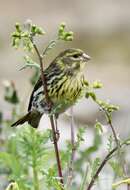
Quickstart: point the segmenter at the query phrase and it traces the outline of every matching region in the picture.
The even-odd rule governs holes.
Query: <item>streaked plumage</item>
[[[57,116],[61,113],[63,112],[71,106],[79,99],[84,95],[86,85],[83,73],[83,70],[85,66],[85,64],[90,58],[89,56],[85,54],[82,50],[76,49],[67,49],[58,55],[56,58],[49,66],[44,72],[47,83],[48,94],[53,106],[52,105],[52,110]],[[40,77],[36,84],[31,95],[29,104],[28,109],[28,114],[13,124],[12,126],[16,126],[25,122],[28,121],[29,124],[36,128],[38,125],[41,117],[43,113],[48,113],[48,107],[45,100],[45,96],[43,92],[43,88],[41,80],[41,78]]]

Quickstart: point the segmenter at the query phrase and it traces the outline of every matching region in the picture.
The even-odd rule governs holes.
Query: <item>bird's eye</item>
[[[81,56],[79,54],[75,54],[74,56],[73,54],[73,58],[79,58]]]

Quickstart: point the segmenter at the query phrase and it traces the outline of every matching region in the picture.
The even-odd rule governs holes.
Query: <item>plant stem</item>
[[[71,141],[72,151],[70,161],[68,175],[68,179],[67,186],[69,190],[70,187],[72,182],[73,176],[73,165],[75,153],[76,148],[75,150],[75,139],[74,126],[74,122],[73,111],[73,107],[71,107]]]
[[[53,49],[51,48],[55,46],[57,41],[59,40],[57,39],[53,40],[51,40],[43,52],[42,55],[44,57],[50,49]]]
[[[33,178],[34,190],[40,190],[39,183],[38,175],[37,164],[37,157],[36,153],[35,140],[35,136],[34,132],[35,132],[33,128],[32,127],[31,132],[32,142],[34,143],[32,147],[32,164],[33,174]]]
[[[100,100],[95,97],[95,99],[92,98],[94,101],[101,109],[104,113],[106,117],[108,123],[112,131],[116,144],[120,149],[120,143],[117,137],[116,132],[112,123],[111,116],[110,114],[109,116],[109,112],[101,105]]]
[[[44,73],[43,62],[43,57],[40,53],[37,47],[32,38],[30,38],[31,41],[36,52],[39,59],[41,71],[41,78],[44,91],[45,95],[45,98],[48,105],[49,111],[51,111],[52,105],[52,103],[48,95],[47,85]],[[63,179],[61,164],[59,152],[57,140],[56,136],[56,132],[55,128],[53,115],[50,115],[50,120],[53,136],[54,145],[56,157],[57,162],[58,172],[60,179],[60,181],[62,185],[64,184]]]
[[[114,153],[118,150],[119,147],[117,146],[111,150],[106,156],[103,161],[102,161],[95,174],[92,178],[87,188],[85,189],[87,190],[91,190],[91,189],[94,184],[94,183],[98,177],[101,171],[109,159],[111,159],[111,157],[113,154]],[[130,145],[128,144],[127,144],[127,140],[126,140],[119,146],[122,147],[124,145]]]
[[[70,168],[71,172],[70,170],[71,174],[72,176],[73,174],[73,164],[75,153],[75,140],[74,127],[74,122],[73,111],[73,107],[71,107],[71,139],[72,151],[70,163]]]
[[[99,100],[97,99],[94,101],[99,105],[101,109],[104,113],[106,117],[108,123],[112,131],[116,144],[119,149],[120,145],[120,144],[116,134],[116,132],[112,123],[111,117],[107,111],[103,108],[99,102]]]
[[[36,45],[33,41],[32,39],[31,41],[37,54],[39,59],[40,66],[41,70],[40,68],[41,74],[41,78],[43,87],[45,94],[45,98],[47,103],[50,109],[51,104],[50,106],[50,102],[51,103],[49,98],[48,93],[46,81],[44,73],[43,62],[43,57],[41,56],[39,51]]]
[[[75,150],[75,140],[74,127],[74,120],[73,111],[73,107],[71,107],[71,140],[72,150],[71,161],[71,165],[73,165],[74,158]]]
[[[38,174],[35,164],[33,167],[33,180],[34,186],[34,190],[40,190],[39,185]]]
[[[54,123],[54,119],[53,116],[50,116],[50,120],[52,128],[53,138],[55,151],[57,162],[58,169],[59,175],[59,176],[61,179],[60,180],[63,185],[63,180],[62,171],[60,158],[59,153],[57,141],[56,132]]]
[[[104,159],[101,163],[95,174],[92,178],[87,188],[87,190],[90,190],[94,184],[95,180],[97,179],[99,174],[105,165],[106,163],[110,158],[112,154],[116,151],[118,147],[115,148],[111,151],[109,153]]]
[[[127,184],[127,190],[130,190],[130,184]]]
[[[87,165],[83,179],[83,181],[80,187],[80,190],[84,190],[84,188],[87,178],[88,171],[88,167]]]
[[[107,112],[105,112],[108,122],[108,123],[111,128],[115,141],[119,149],[120,145],[120,144],[116,134],[116,132],[113,125],[111,120]]]

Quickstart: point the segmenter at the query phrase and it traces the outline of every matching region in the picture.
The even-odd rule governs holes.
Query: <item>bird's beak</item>
[[[87,61],[91,59],[91,57],[85,53],[83,53],[83,58]]]

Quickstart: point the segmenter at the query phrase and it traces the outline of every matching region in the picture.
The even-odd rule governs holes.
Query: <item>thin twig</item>
[[[94,184],[95,180],[97,179],[99,174],[105,165],[108,160],[109,160],[111,156],[118,148],[117,146],[116,148],[115,148],[111,151],[109,153],[104,159],[101,163],[95,174],[92,178],[87,188],[87,190],[90,190]]]
[[[109,117],[108,113],[106,111],[105,113],[107,117],[108,123],[111,128],[115,141],[119,149],[120,145],[120,144],[116,134],[116,132],[112,123],[111,119]]]
[[[117,151],[119,147],[117,146],[114,148],[109,152],[101,163],[97,170],[95,174],[92,178],[87,188],[85,189],[87,190],[91,190],[91,189],[94,184],[94,183],[98,177],[101,171],[109,159],[111,159],[111,157],[113,154],[114,153]],[[126,143],[128,141],[126,140],[119,146],[122,147],[124,145],[130,145]]]
[[[111,128],[113,135],[115,139],[115,141],[119,148],[119,145],[120,147],[119,141],[116,134],[114,127],[112,123],[113,122],[109,122],[109,124]]]
[[[31,41],[36,52],[38,56],[40,64],[41,72],[41,78],[43,87],[45,94],[45,98],[47,103],[50,109],[51,104],[50,106],[50,100],[48,94],[47,85],[44,72],[43,63],[43,58],[40,54],[38,49],[36,45],[33,41],[32,39]]]
[[[130,190],[130,184],[127,184],[127,190]]]
[[[42,55],[44,57],[50,49],[53,49],[51,48],[55,46],[57,41],[59,40],[57,39],[50,41],[49,43],[43,52]]]
[[[60,158],[59,153],[59,151],[57,141],[56,132],[54,122],[53,116],[50,116],[50,120],[52,129],[53,137],[54,144],[56,157],[57,161],[58,171],[60,179],[61,184],[64,184],[63,179],[62,171]]]
[[[119,148],[120,148],[120,144],[116,134],[116,132],[113,125],[109,114],[106,110],[106,109],[103,108],[100,104],[98,99],[95,100],[95,101],[100,107],[103,112],[104,112],[107,119],[109,125],[112,131],[116,144],[118,147]]]
[[[43,57],[40,53],[35,43],[34,42],[32,36],[30,39],[36,52],[39,59],[41,71],[41,78],[44,91],[45,95],[45,98],[48,105],[49,111],[51,111],[52,105],[51,101],[48,95],[48,92],[47,85],[44,72],[43,63]],[[53,138],[55,151],[57,163],[59,178],[60,176],[60,181],[62,185],[64,184],[63,179],[61,164],[59,152],[57,141],[56,135],[56,131],[55,128],[53,115],[50,115],[50,121],[52,129]]]
[[[85,171],[82,184],[81,183],[80,190],[84,190],[85,185],[86,183],[88,171],[88,166],[87,164]]]
[[[69,165],[68,178],[67,187],[70,188],[72,182],[73,176],[73,165],[75,154],[75,149],[76,151],[75,146],[75,139],[74,124],[73,109],[73,108],[72,106],[70,110],[71,112],[71,143],[72,151]]]
[[[70,167],[72,172],[74,171],[72,171],[73,169],[73,164],[75,153],[75,138],[74,125],[74,120],[73,111],[73,107],[71,107],[71,139],[72,151],[70,163]]]

